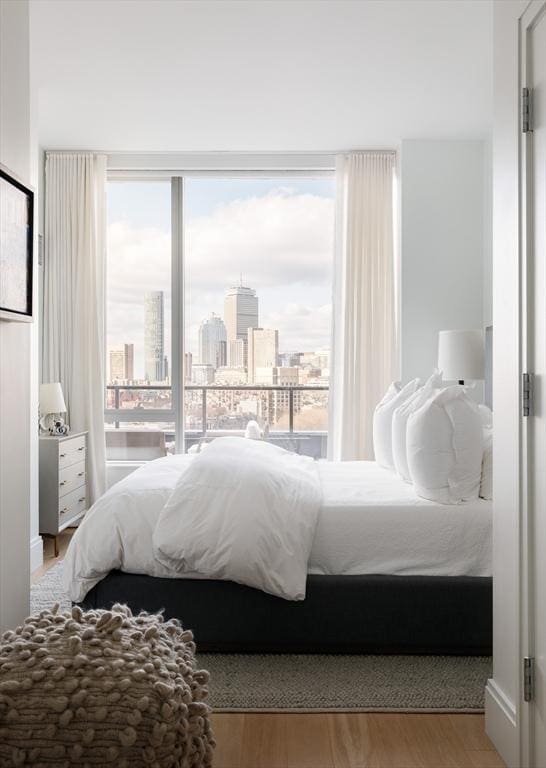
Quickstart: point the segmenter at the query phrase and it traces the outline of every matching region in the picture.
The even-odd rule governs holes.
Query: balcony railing
[[[255,419],[264,427],[268,425],[270,432],[269,441],[291,446],[293,450],[311,451],[315,455],[324,455],[326,448],[327,432],[327,385],[255,385],[187,384],[184,388],[184,427],[185,451],[197,442],[224,434],[244,431],[249,420]],[[166,443],[174,443],[176,414],[171,394],[172,386],[163,384],[108,384],[107,389],[107,404],[105,418],[111,429],[139,432],[143,438],[146,431],[156,430],[164,432]],[[113,442],[113,435],[107,441]]]

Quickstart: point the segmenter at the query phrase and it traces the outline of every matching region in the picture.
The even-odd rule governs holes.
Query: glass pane
[[[107,416],[105,427],[106,449],[106,461],[147,461],[162,457],[175,452],[175,423],[153,422],[116,422]]]
[[[201,430],[208,436],[231,430],[244,430],[249,420],[255,420],[269,432],[290,435],[289,444],[296,451],[294,432],[327,432],[328,391],[301,393],[296,387],[328,386],[330,352],[334,194],[334,179],[304,179],[298,176],[281,179],[186,179],[185,184],[185,380],[195,399],[201,391],[206,399],[205,418],[202,399],[189,401],[186,393],[186,429]]]
[[[172,409],[172,393],[170,387],[160,388],[137,386],[127,387],[117,384],[109,384],[107,387],[107,409],[114,409],[134,410],[143,409]]]
[[[171,189],[170,180],[157,182],[109,181],[107,195],[108,217],[107,260],[107,407],[129,409],[152,408],[171,409],[171,403]],[[138,386],[138,389],[120,388],[121,385]]]

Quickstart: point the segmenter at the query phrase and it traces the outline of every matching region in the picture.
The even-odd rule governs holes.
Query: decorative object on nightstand
[[[67,412],[61,385],[59,382],[40,384],[40,434],[61,435],[67,435],[69,432],[69,426],[64,423],[64,419],[59,414]]]
[[[481,330],[445,330],[439,332],[438,359],[438,368],[443,374],[444,381],[457,381],[462,385],[468,380],[483,380],[485,375],[484,356],[484,336]]]
[[[67,436],[59,436],[49,435],[40,437],[40,468],[39,472],[40,488],[40,534],[54,538],[55,546],[55,556],[58,557],[58,544],[57,537],[62,530],[77,523],[87,511],[87,492],[86,449],[87,431]]]

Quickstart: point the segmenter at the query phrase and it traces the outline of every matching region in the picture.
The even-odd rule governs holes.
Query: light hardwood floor
[[[214,713],[212,719],[217,745],[213,768],[503,768],[504,764],[484,732],[484,715],[413,714],[367,713],[298,714]],[[59,538],[59,559],[53,556],[53,541],[46,539],[44,565],[33,574],[34,582],[64,556],[72,533],[67,530]]]

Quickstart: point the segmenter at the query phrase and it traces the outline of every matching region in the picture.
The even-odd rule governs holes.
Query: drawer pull
[[[60,458],[64,458],[68,455],[65,453],[61,453],[60,456]]]
[[[61,481],[59,484],[59,486],[64,486],[66,483],[66,481]]]
[[[85,446],[82,446],[78,448],[78,451],[82,451],[85,450]]]
[[[78,477],[81,477],[86,473],[83,471],[78,473]]]
[[[78,502],[82,502],[86,500],[86,499],[85,495],[84,497],[80,497],[78,500]]]
[[[63,514],[70,510],[68,509],[70,508],[67,507],[63,508],[60,512],[60,514]]]

